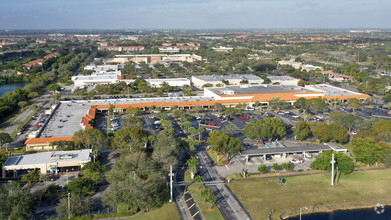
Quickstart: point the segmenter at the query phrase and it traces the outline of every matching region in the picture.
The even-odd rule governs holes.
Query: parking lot
[[[216,169],[220,175],[224,178],[228,176],[240,173],[242,170],[246,170],[249,173],[259,173],[258,168],[259,166],[264,165],[268,166],[270,171],[272,171],[270,167],[275,163],[281,165],[284,163],[291,163],[292,165],[292,170],[305,170],[312,169],[308,166],[315,160],[314,156],[316,155],[312,155],[312,158],[306,158],[302,155],[290,155],[285,158],[278,158],[273,156],[264,161],[262,157],[252,157],[247,163],[245,158],[236,156],[232,161],[230,165],[220,166],[216,166]],[[301,162],[293,163],[292,160],[301,161]]]

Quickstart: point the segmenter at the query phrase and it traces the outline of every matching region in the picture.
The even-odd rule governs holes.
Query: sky
[[[0,0],[0,29],[235,29],[294,28],[391,28],[391,15],[389,11],[391,7],[391,0]]]

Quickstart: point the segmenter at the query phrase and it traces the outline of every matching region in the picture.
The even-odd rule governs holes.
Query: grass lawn
[[[212,159],[216,165],[220,166],[223,165],[224,161],[227,161],[224,155],[222,155],[211,149],[207,150],[207,152]],[[217,155],[219,159],[218,160],[217,162]]]
[[[266,219],[270,211],[274,209],[273,219],[278,219],[282,213],[286,213],[291,216],[299,214],[299,208],[305,206],[309,209],[303,213],[323,212],[340,209],[346,209],[372,207],[379,203],[386,205],[391,205],[391,198],[388,193],[391,192],[391,170],[377,170],[354,172],[348,175],[342,175],[337,186],[330,186],[330,174],[322,174],[306,176],[285,177],[286,181],[285,185],[280,185],[277,178],[231,182],[229,186],[249,212],[254,219]]]
[[[166,220],[180,220],[180,218],[179,214],[177,210],[176,203],[174,202],[170,203],[167,203],[165,204],[160,208],[152,210],[149,212],[144,213],[132,218],[130,218],[128,219],[135,220],[151,220],[155,219]]]

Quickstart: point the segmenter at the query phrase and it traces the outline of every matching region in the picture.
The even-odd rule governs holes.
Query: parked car
[[[303,163],[303,160],[293,159],[290,161],[290,163],[297,164]]]
[[[248,111],[252,111],[256,109],[253,107],[248,106],[243,110]]]
[[[214,123],[209,123],[209,126],[216,126],[216,124]]]
[[[244,119],[248,119],[248,117],[243,116],[240,118]]]

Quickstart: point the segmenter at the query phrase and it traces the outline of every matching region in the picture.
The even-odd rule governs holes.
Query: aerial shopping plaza
[[[50,143],[58,141],[72,141],[74,133],[82,129],[89,129],[93,128],[93,122],[97,113],[105,113],[112,104],[114,107],[114,112],[123,112],[127,109],[136,107],[146,111],[152,106],[159,107],[163,110],[181,109],[190,110],[195,108],[207,110],[207,109],[213,109],[216,102],[227,107],[234,107],[238,104],[244,104],[248,106],[255,106],[256,104],[262,108],[268,107],[269,103],[276,100],[288,102],[292,104],[299,98],[311,99],[320,97],[330,100],[339,100],[344,103],[349,99],[356,98],[363,101],[371,96],[351,91],[326,84],[310,85],[303,87],[297,86],[297,79],[285,76],[271,78],[272,82],[277,80],[279,85],[259,84],[236,85],[230,81],[231,85],[223,87],[204,87],[204,96],[185,96],[176,94],[172,94],[167,97],[143,98],[132,98],[110,99],[88,100],[61,101],[54,107],[47,121],[34,137],[29,138],[25,143],[27,151],[35,151],[56,149]],[[192,81],[197,81],[197,87],[201,81],[207,82],[219,77],[210,76],[206,77],[202,76],[197,80],[197,76],[193,76]],[[232,76],[226,78],[230,80],[242,80]],[[252,81],[257,76],[251,76]]]

